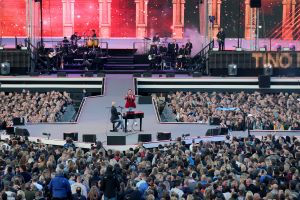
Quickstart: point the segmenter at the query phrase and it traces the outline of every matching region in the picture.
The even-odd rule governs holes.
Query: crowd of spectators
[[[179,140],[174,145],[162,146],[152,149],[145,149],[140,145],[134,149],[129,149],[123,152],[109,150],[105,151],[101,145],[94,146],[91,150],[85,150],[69,145],[62,147],[48,145],[26,141],[21,138],[3,141],[0,145],[0,197],[4,200],[63,199],[86,200],[114,199],[141,200],[259,200],[265,199],[288,200],[299,200],[300,182],[299,176],[300,158],[300,141],[296,138],[268,136],[259,139],[254,137],[244,138],[228,138],[223,142],[203,142],[186,145],[184,141]]]
[[[37,93],[39,92],[32,93],[29,91],[23,90],[21,93],[13,92],[8,93],[0,92],[0,123],[5,122],[8,126],[12,124],[13,118],[23,118],[27,122],[37,123],[40,122],[55,122],[63,113],[66,106],[72,102],[71,98],[69,93],[65,92],[62,93],[54,91],[43,93]]]
[[[300,94],[294,93],[265,93],[257,92],[249,93],[241,91],[243,92],[230,93],[202,92],[193,93],[191,92],[183,92],[169,93],[166,98],[166,103],[172,110],[178,122],[189,122],[210,123],[212,119],[218,119],[220,123],[225,125],[233,130],[242,130],[246,124],[250,129],[271,130],[278,130],[299,129],[300,115]]]

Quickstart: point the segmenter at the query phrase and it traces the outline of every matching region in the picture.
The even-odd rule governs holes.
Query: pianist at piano
[[[117,125],[116,126],[112,126],[114,127],[113,131],[117,132],[119,127],[121,126],[121,128],[124,132],[125,130],[124,123],[122,118],[121,118],[118,116],[122,114],[121,113],[117,111],[116,104],[113,100],[112,102],[111,111],[111,116],[110,120],[112,124],[113,122],[113,124],[117,123]]]

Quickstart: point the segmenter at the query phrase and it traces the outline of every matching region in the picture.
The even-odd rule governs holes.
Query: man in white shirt
[[[81,195],[85,196],[87,199],[87,190],[86,186],[81,183],[82,180],[80,175],[77,175],[75,179],[76,179],[76,182],[75,183],[71,185],[71,188],[72,194],[76,194],[76,190],[79,186],[81,189]]]

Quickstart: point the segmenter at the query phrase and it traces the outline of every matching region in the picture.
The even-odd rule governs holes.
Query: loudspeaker
[[[105,73],[99,73],[98,72],[97,77],[105,77]]]
[[[30,72],[30,76],[39,76],[39,72]]]
[[[261,0],[250,0],[250,7],[253,8],[261,8]]]
[[[82,136],[82,140],[83,142],[92,143],[96,143],[96,139],[97,141],[96,136],[95,134],[83,134]]]
[[[133,73],[133,77],[137,78],[140,77],[141,77],[141,73]]]
[[[91,71],[86,71],[84,74],[85,77],[93,77],[93,72]]]
[[[65,141],[68,136],[70,138],[74,141],[78,141],[78,133],[77,133],[73,132],[75,133],[63,133],[63,138]]]
[[[200,72],[194,72],[192,75],[192,77],[201,77],[202,75],[202,73]]]
[[[206,136],[213,136],[220,135],[220,129],[214,128],[216,129],[208,129],[205,135]]]
[[[143,72],[143,77],[152,77],[152,73],[150,72],[145,72],[144,74]]]
[[[210,118],[209,125],[220,125],[221,121],[220,118],[216,117],[212,117],[214,118]]]
[[[157,135],[157,139],[158,141],[165,140],[171,140],[171,133],[169,132],[158,132]]]
[[[126,136],[107,136],[107,145],[126,145]]]
[[[15,118],[13,118],[12,122],[13,120],[13,125],[15,126],[20,125],[24,125],[24,119],[19,117]]]
[[[15,128],[13,127],[6,127],[6,134],[9,135],[15,135]]]
[[[258,78],[259,86],[259,88],[270,88],[271,84],[270,76],[262,75],[261,74]]]
[[[138,104],[152,104],[152,96],[139,96],[138,100]]]
[[[168,73],[167,72],[166,77],[175,77],[175,73]]]
[[[237,76],[237,65],[235,64],[229,64],[228,67],[228,76]]]
[[[151,142],[152,140],[152,135],[150,134],[139,134],[138,137],[138,142]]]
[[[66,72],[57,72],[57,77],[66,77],[67,76]]]
[[[27,136],[28,137],[30,135],[27,129],[16,128],[15,131],[15,135],[18,136]]]

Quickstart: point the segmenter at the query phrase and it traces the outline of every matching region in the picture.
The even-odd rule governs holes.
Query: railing
[[[191,61],[192,66],[196,66],[192,69],[195,71],[199,70],[200,67],[201,69],[201,65],[205,65],[208,59],[208,54],[210,50],[214,47],[214,40],[211,40],[208,44],[201,49],[192,59],[192,63]],[[206,70],[208,70],[207,68]]]

